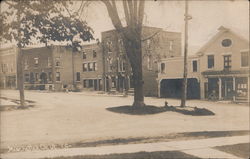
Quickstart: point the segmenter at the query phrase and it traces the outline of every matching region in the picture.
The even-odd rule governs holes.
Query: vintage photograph
[[[2,0],[0,4],[0,159],[195,159],[248,159],[250,155],[250,134],[249,83],[249,0],[243,0]]]

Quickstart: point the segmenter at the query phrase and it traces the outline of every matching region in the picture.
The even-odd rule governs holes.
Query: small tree
[[[1,30],[0,34],[1,42],[15,42],[17,47],[17,79],[18,87],[20,95],[20,105],[25,107],[25,102],[23,80],[23,71],[22,56],[21,49],[31,44],[35,40],[39,43],[43,43],[47,46],[49,42],[54,41],[64,42],[68,42],[68,46],[72,47],[74,52],[80,45],[81,41],[88,41],[93,38],[92,33],[92,28],[88,27],[86,22],[82,21],[77,17],[79,15],[75,14],[71,15],[68,9],[68,5],[72,4],[65,1],[59,1],[41,0],[37,1],[17,0],[11,1],[4,1],[0,4],[2,8],[4,4],[7,8],[2,12],[1,11],[0,20]]]
[[[143,82],[142,61],[142,49],[141,45],[142,39],[142,25],[144,16],[144,12],[145,0],[123,0],[122,2],[124,14],[125,14],[126,26],[123,26],[120,18],[118,14],[117,5],[117,1],[113,0],[101,0],[105,5],[107,9],[108,13],[113,25],[118,33],[121,35],[125,49],[125,51],[129,60],[130,64],[132,68],[134,83],[134,101],[133,106],[139,107],[144,106],[145,106],[144,100],[143,89]]]

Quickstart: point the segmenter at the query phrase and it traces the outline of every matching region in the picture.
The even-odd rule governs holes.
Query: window
[[[161,63],[161,73],[165,73],[165,63]]]
[[[249,65],[249,52],[242,52],[241,55],[241,67],[248,67]]]
[[[214,66],[214,55],[210,55],[206,56],[208,57],[208,68],[213,68]]]
[[[96,71],[97,71],[97,63],[95,62],[93,62],[93,70]]]
[[[86,52],[82,52],[83,55],[82,56],[83,59],[86,59],[87,57],[87,56]]]
[[[232,45],[232,43],[231,39],[224,39],[224,41],[223,39],[221,43],[223,47],[228,47]]]
[[[83,63],[83,72],[84,72],[88,71],[88,67],[87,63]]]
[[[169,44],[169,50],[172,51],[173,49],[173,41],[170,41]]]
[[[151,40],[149,38],[146,42],[147,48],[150,48],[151,46]]]
[[[97,57],[97,53],[94,49],[93,51],[93,58],[96,58]]]
[[[49,72],[48,75],[48,81],[52,81],[52,72]]]
[[[76,72],[76,81],[80,81],[80,72]]]
[[[37,73],[35,73],[35,81],[38,81],[39,79],[39,74]]]
[[[107,57],[108,67],[108,71],[111,72],[113,68],[112,66],[112,62],[113,60],[110,56],[108,59]]]
[[[152,56],[150,54],[148,57],[148,62],[147,60],[148,64],[147,67],[148,65],[148,70],[152,70],[153,66]]]
[[[25,58],[24,63],[24,69],[27,70],[28,68],[28,60],[29,59]]]
[[[51,57],[48,57],[47,62],[48,63],[48,67],[52,66],[51,59]]]
[[[39,59],[38,58],[34,58],[35,67],[36,65],[37,67],[39,63]]]
[[[29,82],[30,75],[31,74],[27,73],[25,75],[25,82]]]
[[[197,69],[198,64],[197,66],[197,60],[193,60],[195,61],[192,61],[192,68],[193,72],[197,72],[197,71],[198,67]]]
[[[124,72],[125,70],[124,60],[121,58],[119,59],[118,60],[118,71],[120,72]]]
[[[56,57],[55,62],[55,66],[60,66],[60,57]]]
[[[60,81],[60,72],[56,72],[56,81]]]
[[[122,52],[123,50],[123,43],[122,39],[119,39],[118,42],[119,48],[119,52]]]
[[[30,82],[33,83],[34,83],[35,79],[34,77],[34,73],[32,72],[30,72]]]
[[[112,41],[109,39],[107,42],[107,48],[109,53],[112,52]]]
[[[93,80],[91,79],[90,78],[88,87],[91,88],[93,87]]]
[[[93,71],[93,63],[88,63],[88,71]]]
[[[225,55],[224,58],[224,69],[230,69],[231,67],[231,55]]]
[[[87,88],[87,80],[83,80],[83,87],[86,88]]]

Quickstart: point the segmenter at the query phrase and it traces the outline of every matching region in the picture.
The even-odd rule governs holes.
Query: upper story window
[[[88,71],[93,71],[93,63],[88,63]]]
[[[148,48],[152,47],[151,46],[151,40],[150,39],[146,40],[147,49]]]
[[[97,57],[97,53],[94,49],[93,51],[93,58],[96,58]]]
[[[24,69],[27,70],[28,68],[28,60],[29,59],[25,58],[24,63]]]
[[[165,63],[161,63],[161,71],[160,69],[161,73],[165,73],[166,69],[165,66],[166,68]]]
[[[232,45],[232,40],[230,39],[224,39],[224,41],[223,39],[221,43],[223,47],[228,47]]]
[[[97,63],[95,62],[93,62],[93,70],[96,71],[97,71]]]
[[[173,51],[173,43],[172,39],[169,43],[169,50],[172,51]]]
[[[107,45],[108,52],[112,52],[112,41],[109,39],[108,38]]]
[[[107,59],[108,67],[108,71],[111,72],[113,68],[112,66],[113,60],[113,58],[109,57]]]
[[[76,72],[76,81],[80,81],[80,72]]]
[[[36,66],[38,66],[39,62],[39,58],[34,58],[35,67]]]
[[[87,58],[87,56],[86,52],[82,52],[82,58],[85,59]]]
[[[88,71],[88,67],[87,63],[83,63],[83,72],[84,72]]]
[[[209,55],[208,54],[207,59],[208,68],[213,68],[214,66],[214,55]]]
[[[224,58],[224,69],[230,69],[231,67],[231,55],[225,55]]]
[[[118,61],[118,71],[120,72],[124,72],[125,70],[125,63],[123,59],[121,58],[119,58]]]
[[[119,39],[118,42],[119,48],[119,52],[122,52],[123,50],[123,43],[122,39]]]
[[[197,60],[193,60],[195,61],[192,61],[192,68],[193,72],[197,72],[198,68],[198,65]]]
[[[147,60],[147,64],[148,70],[152,70],[153,68],[153,60],[151,55],[149,55]]]
[[[247,51],[243,52],[241,52],[241,67],[248,67],[249,65],[249,52]]]
[[[55,66],[60,66],[60,57],[57,57],[55,60]]]

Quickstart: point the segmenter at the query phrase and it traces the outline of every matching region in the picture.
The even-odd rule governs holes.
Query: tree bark
[[[24,87],[23,72],[23,61],[22,63],[23,59],[22,52],[20,48],[17,48],[17,78],[18,88],[20,96],[20,107],[24,107],[25,105]]]

